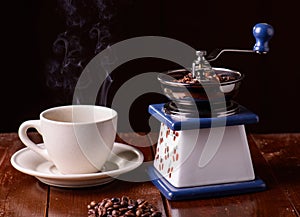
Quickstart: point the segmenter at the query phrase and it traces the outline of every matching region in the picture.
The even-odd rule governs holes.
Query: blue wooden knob
[[[274,34],[274,30],[272,26],[266,23],[257,23],[253,28],[253,34],[256,40],[256,42],[253,48],[253,51],[260,53],[266,53],[270,50],[269,49],[268,43]]]

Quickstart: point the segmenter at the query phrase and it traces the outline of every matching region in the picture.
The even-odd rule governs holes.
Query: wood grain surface
[[[165,217],[220,216],[248,217],[253,216],[278,217],[300,216],[300,134],[296,133],[274,134],[247,134],[256,175],[263,179],[267,185],[267,190],[260,192],[215,198],[179,201],[169,201],[165,199],[151,181],[129,181],[117,179],[105,185],[78,189],[68,189],[49,186],[40,182],[34,177],[22,173],[13,168],[10,162],[11,156],[18,150],[24,147],[16,133],[0,134],[0,217],[28,216],[67,217],[82,217],[87,216],[87,205],[92,201],[100,201],[105,198],[128,196],[135,199],[142,198],[147,200],[158,208]],[[116,141],[132,145],[140,149],[145,157],[145,161],[151,163],[154,153],[153,144],[157,138],[156,134],[147,135],[143,134],[123,133],[118,135]],[[32,133],[31,138],[37,142],[41,142],[42,138],[37,133]]]

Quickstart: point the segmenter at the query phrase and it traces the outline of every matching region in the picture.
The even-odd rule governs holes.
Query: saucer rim
[[[118,164],[118,169],[107,171],[102,172],[100,171],[95,173],[73,174],[51,174],[39,172],[26,168],[22,167],[21,165],[16,162],[16,158],[21,155],[25,152],[32,152],[32,154],[34,154],[38,156],[39,155],[27,147],[21,149],[17,151],[12,155],[11,159],[11,163],[13,167],[21,172],[32,176],[39,177],[44,179],[67,180],[75,180],[80,179],[80,180],[84,178],[87,180],[91,179],[100,178],[110,177],[115,178],[115,177],[132,170],[135,169],[143,163],[144,157],[143,153],[141,151],[134,147],[123,143],[115,142],[113,148],[114,149],[118,148],[124,150],[128,150],[135,153],[137,155],[136,159],[137,160],[132,163],[124,167],[120,167]],[[45,159],[43,159],[44,161],[42,162],[49,162]],[[43,143],[38,144],[43,146]],[[113,162],[110,159],[108,161]],[[125,159],[126,161],[126,158],[122,158]]]

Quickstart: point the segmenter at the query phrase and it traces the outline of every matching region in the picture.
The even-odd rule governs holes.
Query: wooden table
[[[40,182],[34,177],[22,173],[13,168],[10,162],[11,156],[18,150],[24,147],[16,133],[8,133],[6,134],[0,134],[0,217],[28,216],[71,217],[82,217],[87,216],[87,205],[92,201],[100,201],[105,198],[118,197],[125,195],[134,198],[144,198],[157,207],[163,214],[163,216],[182,217],[205,216],[232,216],[236,217],[261,216],[271,217],[280,216],[300,216],[300,134],[248,134],[248,139],[250,146],[255,172],[260,177],[266,182],[268,189],[262,192],[253,193],[216,198],[191,200],[187,201],[169,201],[165,199],[151,181],[139,182],[130,182],[117,180],[105,185],[94,187],[78,189],[67,189],[49,186]],[[141,137],[133,134],[119,134],[123,140],[117,139],[121,142],[126,142],[140,148],[145,157],[145,161],[152,161],[154,153],[148,142],[156,139],[155,135]],[[42,141],[38,135],[33,133],[31,136],[37,141]]]

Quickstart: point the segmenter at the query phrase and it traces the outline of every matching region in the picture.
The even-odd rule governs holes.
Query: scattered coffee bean
[[[110,199],[106,198],[99,202],[91,201],[89,205],[87,206],[88,210],[88,217],[161,217],[162,213],[155,207],[146,200],[142,199],[140,199],[134,200],[126,196],[122,196],[121,198],[115,198],[115,197]]]

